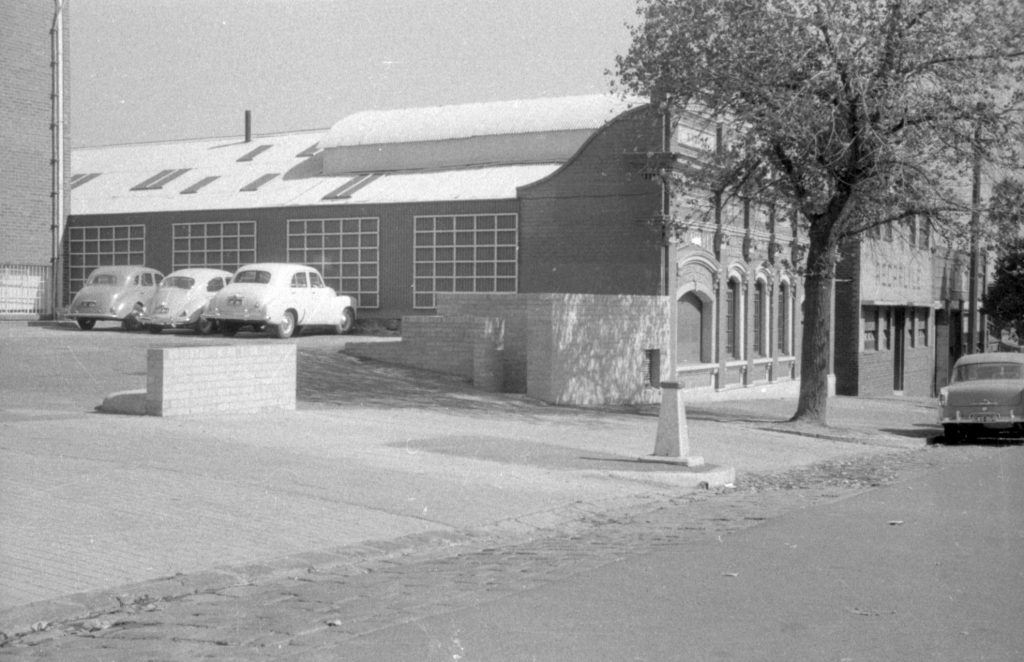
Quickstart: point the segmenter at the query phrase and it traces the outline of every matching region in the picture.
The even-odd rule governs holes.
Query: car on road
[[[202,313],[211,299],[231,281],[232,274],[226,270],[207,268],[185,268],[173,272],[164,277],[139,319],[140,323],[152,333],[159,333],[164,329],[190,328],[203,335],[211,333],[216,329],[216,323],[212,320],[202,318]]]
[[[92,271],[82,289],[76,293],[68,310],[67,317],[74,319],[82,330],[93,329],[97,321],[120,321],[124,330],[134,330],[140,327],[138,320],[163,277],[161,271],[141,266],[101,266]]]
[[[941,389],[939,395],[940,419],[947,442],[955,443],[979,436],[1024,435],[1024,354],[1007,352],[991,352],[963,356],[955,362],[950,383]]]
[[[320,273],[314,268],[306,265],[286,263],[256,263],[243,266],[235,274],[231,283],[213,297],[202,316],[217,323],[223,335],[232,336],[245,326],[257,331],[265,330],[276,338],[288,338],[305,327],[318,326],[331,327],[337,334],[350,332],[355,322],[357,305],[353,297],[341,294],[326,285]]]

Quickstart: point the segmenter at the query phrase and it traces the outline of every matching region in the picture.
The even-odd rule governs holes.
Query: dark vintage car
[[[120,321],[125,331],[140,328],[139,317],[152,297],[162,279],[162,273],[154,269],[140,266],[104,266],[96,269],[91,273],[85,285],[76,293],[66,315],[75,320],[82,330],[91,330],[98,321]]]
[[[941,411],[940,418],[946,442],[957,443],[974,437],[1011,435],[1016,437],[1024,436],[1024,353],[994,352],[968,355],[960,358],[955,364],[949,385],[940,390],[939,401]]]
[[[203,335],[211,333],[216,330],[216,323],[201,316],[211,298],[231,281],[232,273],[220,269],[204,268],[186,268],[172,272],[165,277],[146,307],[145,311],[138,319],[151,333],[158,333],[164,329],[190,328]]]

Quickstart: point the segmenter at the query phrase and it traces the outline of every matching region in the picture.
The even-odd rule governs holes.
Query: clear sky
[[[245,109],[252,110],[254,133],[326,128],[354,111],[609,92],[615,56],[628,49],[630,25],[636,22],[635,0],[65,0],[69,8],[72,146],[85,146],[243,134]]]

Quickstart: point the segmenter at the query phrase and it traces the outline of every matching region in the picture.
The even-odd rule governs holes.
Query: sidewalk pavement
[[[933,403],[927,400],[834,398],[830,402],[830,429],[786,426],[796,402],[772,400],[721,402],[691,406],[687,411],[691,453],[704,456],[709,466],[701,469],[635,461],[653,451],[658,417],[651,413],[551,407],[520,396],[479,393],[459,379],[356,359],[343,353],[344,337],[299,337],[299,410],[258,415],[211,416],[188,419],[108,415],[91,411],[109,393],[145,386],[145,346],[195,343],[190,336],[82,333],[61,326],[35,327],[0,325],[0,540],[0,632],[22,632],[38,624],[84,616],[120,604],[299,574],[322,568],[364,563],[415,550],[522,540],[580,524],[603,513],[652,507],[708,482],[738,473],[768,473],[843,457],[923,448],[929,434],[938,434]],[[250,342],[254,340],[213,338],[203,342]]]

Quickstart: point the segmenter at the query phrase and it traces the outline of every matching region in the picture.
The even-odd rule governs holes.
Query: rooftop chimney
[[[244,141],[247,143],[251,142],[252,133],[251,132],[252,127],[251,110],[245,110],[244,113]]]

